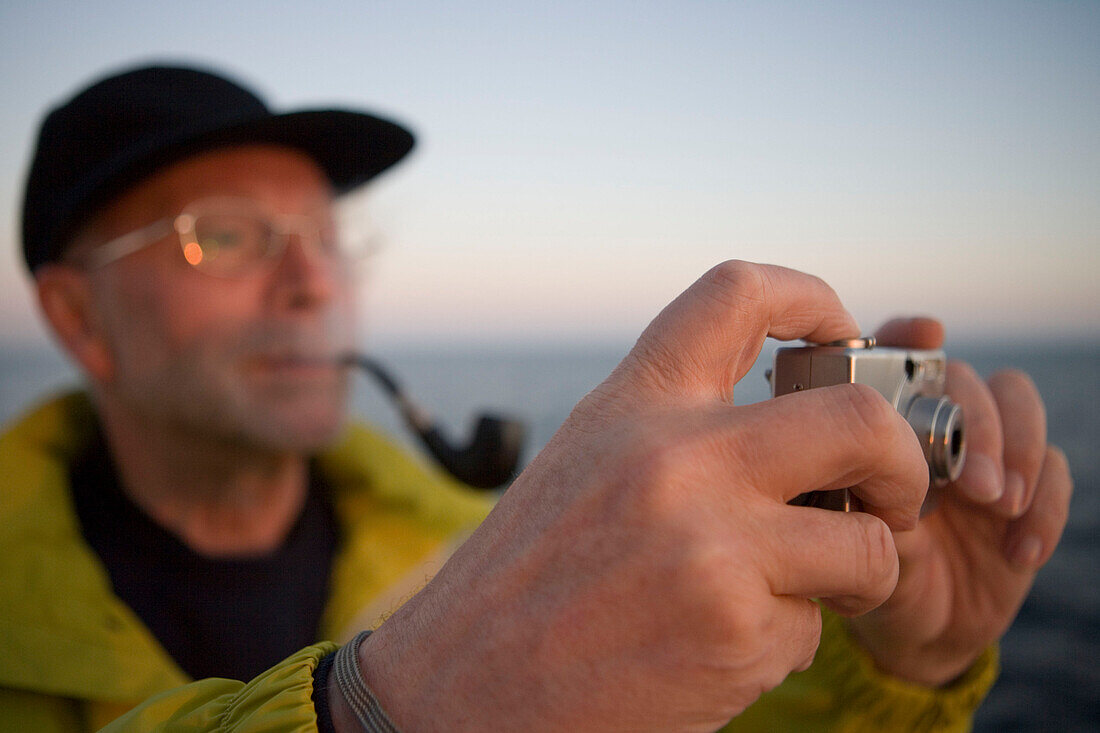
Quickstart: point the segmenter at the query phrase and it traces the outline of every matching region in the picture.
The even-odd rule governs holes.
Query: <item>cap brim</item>
[[[267,143],[280,144],[299,149],[312,157],[328,175],[336,190],[343,193],[365,183],[401,160],[414,146],[414,136],[405,128],[395,123],[363,113],[343,110],[308,110],[270,116],[224,127],[220,130],[200,135],[188,147],[188,154],[194,154],[196,147],[207,148],[236,143]]]
[[[169,164],[211,149],[240,144],[270,143],[299,149],[314,159],[326,173],[338,194],[343,194],[367,182],[402,159],[414,146],[414,138],[411,132],[399,124],[364,113],[344,110],[308,110],[288,113],[236,119],[204,120],[185,130],[177,130],[173,134],[134,143],[125,155],[113,159],[108,166],[90,172],[79,185],[69,190],[66,198],[54,203],[50,231],[43,233],[44,245],[33,259],[28,255],[28,266],[33,270],[39,263],[52,260],[59,254],[63,239],[74,231],[93,212],[127,189]]]

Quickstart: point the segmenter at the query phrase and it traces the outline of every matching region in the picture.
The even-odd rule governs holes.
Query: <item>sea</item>
[[[984,376],[1006,366],[1029,372],[1046,402],[1050,441],[1066,451],[1075,483],[1069,519],[1059,548],[1037,578],[1032,591],[1002,643],[1002,674],[977,716],[976,731],[1100,731],[1100,425],[1100,340],[1084,341],[989,343],[947,342],[948,356],[968,361]],[[489,347],[431,347],[395,346],[376,350],[372,355],[387,366],[409,394],[438,417],[444,427],[458,440],[469,433],[474,415],[485,411],[519,417],[530,429],[523,460],[528,460],[548,441],[581,397],[599,383],[629,349],[630,343],[517,346],[497,343]],[[0,345],[0,421],[7,422],[49,392],[78,384],[76,372],[49,346]],[[392,433],[397,440],[415,445],[383,391],[363,378],[357,381],[352,398],[353,412]],[[769,397],[764,372],[774,345],[769,342],[760,360],[735,390],[735,403],[746,404]]]

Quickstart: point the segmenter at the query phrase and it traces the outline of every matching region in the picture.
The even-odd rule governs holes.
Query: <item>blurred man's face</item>
[[[290,236],[281,255],[233,277],[215,277],[190,265],[175,234],[90,273],[92,306],[104,333],[112,365],[99,387],[106,398],[115,399],[132,413],[250,447],[310,452],[336,437],[343,421],[347,378],[333,359],[349,345],[353,304],[347,266],[302,237]],[[301,152],[273,146],[246,146],[213,151],[171,165],[115,202],[97,217],[91,229],[93,244],[175,215],[194,201],[217,197],[249,201],[272,216],[309,216],[323,228],[331,214],[332,190],[324,172]]]

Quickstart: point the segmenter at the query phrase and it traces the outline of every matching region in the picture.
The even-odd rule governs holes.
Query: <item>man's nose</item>
[[[292,311],[309,310],[328,304],[346,284],[342,275],[338,270],[339,265],[336,258],[324,252],[320,246],[294,234],[289,239],[272,274],[272,293],[277,305]]]

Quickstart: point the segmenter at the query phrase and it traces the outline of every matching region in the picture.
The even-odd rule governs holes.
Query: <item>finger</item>
[[[868,612],[886,601],[894,591],[898,580],[899,562],[891,531],[880,519],[862,512],[843,513],[796,506],[785,506],[779,510],[771,525],[774,529],[770,536],[777,539],[766,547],[767,556],[762,558],[769,570],[772,593],[822,599],[831,608],[844,615],[852,616]]]
[[[782,619],[783,631],[776,635],[779,646],[777,657],[780,661],[777,677],[780,682],[791,672],[803,671],[811,666],[820,641],[822,622],[820,609],[814,602],[803,597],[782,596],[775,598],[774,619]]]
[[[1016,517],[1026,511],[1032,499],[1046,450],[1046,416],[1042,400],[1030,377],[1016,369],[995,373],[989,380],[989,387],[1000,413],[1004,434],[1004,447],[1003,456],[1005,476],[1004,493],[997,507],[1005,516]]]
[[[880,345],[885,346],[924,349],[937,349],[942,347],[944,336],[944,328],[938,320],[926,317],[914,317],[910,318],[895,318],[882,325],[875,333],[876,342]]]
[[[834,291],[820,279],[788,268],[730,260],[713,268],[664,309],[643,333],[627,361],[643,376],[643,383],[654,385],[657,389],[678,395],[688,393],[715,395],[727,400],[734,386],[754,363],[766,336],[789,340],[799,338],[823,342],[859,336],[859,328]]]
[[[803,671],[811,665],[820,641],[822,624],[821,611],[817,604],[809,599],[789,596],[771,596],[767,605],[756,607],[752,614],[735,608],[729,612],[729,622],[722,627],[729,632],[729,636],[719,640],[754,665],[750,673],[743,664],[726,668],[728,675],[727,680],[735,690],[744,686],[746,677],[750,674],[760,685],[763,691],[777,687],[793,671]]]
[[[1073,485],[1068,463],[1063,453],[1055,447],[1049,447],[1046,451],[1036,488],[1034,498],[1028,510],[1010,526],[1005,543],[1005,556],[1012,565],[1023,571],[1036,571],[1047,561],[1057,545],[1067,520]]]
[[[962,473],[953,485],[956,490],[971,501],[981,504],[990,504],[1002,498],[1004,487],[1003,453],[1004,449],[1001,415],[993,395],[988,386],[969,365],[961,362],[951,361],[947,365],[946,380],[946,394],[962,408],[967,446]]]
[[[864,510],[883,519],[891,528],[906,529],[914,527],[928,484],[928,470],[915,433],[902,416],[873,388],[860,384],[843,384],[804,391],[739,408],[733,414],[735,421],[726,438],[732,465],[742,480],[762,493],[785,502],[807,491],[851,487],[863,502]]]

